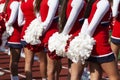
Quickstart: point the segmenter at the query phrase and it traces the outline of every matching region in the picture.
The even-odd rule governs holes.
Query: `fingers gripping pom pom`
[[[79,36],[75,37],[70,43],[70,45],[68,49],[67,56],[67,57],[73,61],[73,62],[78,63],[76,62],[81,61],[84,65],[85,60],[88,59],[88,58],[90,55],[93,48],[94,43],[95,45],[95,40],[93,38],[86,34],[79,34]]]
[[[48,48],[50,51],[51,52],[55,51],[58,56],[66,57],[64,56],[66,56],[65,47],[67,43],[67,41],[70,36],[69,35],[65,35],[61,33],[56,32],[56,33],[53,34],[50,38],[48,42]]]
[[[33,20],[30,24],[25,32],[24,39],[26,42],[31,44],[32,45],[40,44],[41,42],[39,38],[41,36],[42,36],[43,29],[44,29],[42,24],[38,18],[37,18]]]

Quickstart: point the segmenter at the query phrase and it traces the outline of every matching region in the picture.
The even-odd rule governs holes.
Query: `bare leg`
[[[15,80],[14,79],[16,78],[16,80],[18,79],[18,61],[19,63],[21,49],[10,48],[10,54],[11,52],[10,57],[10,62],[9,66],[11,73],[11,79]]]
[[[72,64],[71,60],[68,59],[68,80],[70,80],[71,76],[71,64]]]
[[[47,57],[45,52],[43,51],[37,53],[35,54],[39,57],[40,63],[40,74],[42,78],[46,78],[47,80]]]
[[[47,72],[48,80],[59,80],[59,74],[61,70],[61,61],[54,60],[52,59],[47,55],[47,63],[48,61],[47,68]],[[58,66],[59,66],[59,67],[58,68]]]
[[[55,68],[56,66],[55,71],[56,71],[55,74],[55,80],[59,80],[59,75],[61,71],[62,67],[62,65],[61,60],[56,60],[56,61],[55,65],[56,64]]]
[[[116,57],[116,61],[118,61],[118,57],[120,46],[115,44],[111,42],[111,48],[114,53],[115,57]]]
[[[28,50],[28,48],[24,48],[25,56],[25,68],[26,80],[32,80],[32,74],[31,70],[32,70],[33,59],[34,55],[32,51]]]
[[[120,80],[120,74],[118,73],[118,69],[115,61],[110,62],[101,64],[102,69],[106,72],[110,80]]]
[[[47,55],[47,60],[48,64],[47,65],[47,74],[48,80],[55,80],[55,74],[54,76],[55,72],[55,61],[53,60]]]
[[[77,62],[79,63],[72,63],[71,66],[71,79],[69,80],[80,80],[84,67],[83,63],[82,65],[81,62]]]
[[[90,72],[90,80],[101,80],[102,76],[102,70],[100,66],[100,64],[96,63],[89,62]]]
[[[118,71],[117,66],[115,62],[116,61],[111,61],[113,62],[108,62],[100,64],[90,62],[90,74],[91,78],[90,76],[91,80],[101,80],[102,72],[103,69],[107,74],[110,80],[120,80],[119,74]]]

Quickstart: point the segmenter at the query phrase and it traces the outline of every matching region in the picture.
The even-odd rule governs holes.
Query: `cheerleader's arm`
[[[83,26],[82,24],[81,32],[80,33],[84,34],[86,31],[88,27],[89,23],[88,24],[88,19],[87,17],[84,21]]]
[[[18,17],[18,24],[19,26],[23,26],[25,23],[24,15],[22,11],[20,6],[19,5]]]
[[[58,8],[59,2],[59,0],[48,0],[48,4],[49,8],[46,20],[43,22],[44,29],[44,33],[48,30],[52,22]]]
[[[12,2],[10,6],[11,12],[9,19],[7,22],[7,25],[12,25],[15,21],[17,17],[18,13],[19,3],[18,1],[13,1],[15,2]]]
[[[89,24],[88,29],[87,27],[86,33],[91,36],[93,36],[94,33],[98,25],[102,19],[103,17],[109,9],[110,7],[110,5],[108,1],[106,0],[100,0],[100,2],[98,2],[97,7],[97,9],[90,23]],[[102,5],[102,6],[101,7],[101,5]]]
[[[119,4],[120,4],[120,0],[113,0],[112,13],[112,17],[117,17]]]
[[[68,19],[62,32],[62,33],[67,34],[69,33],[73,26],[80,12],[84,5],[84,1],[82,0],[73,0],[71,4],[72,8],[72,10],[71,11]]]

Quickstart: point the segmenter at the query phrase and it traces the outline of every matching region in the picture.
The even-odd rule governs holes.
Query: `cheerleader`
[[[54,34],[53,35],[49,40],[49,50],[52,51],[52,46],[55,47],[53,46],[55,43],[56,45],[59,49],[58,50],[60,51],[55,50],[57,55],[59,56],[66,57],[66,55],[68,53],[64,53],[67,52],[69,46],[70,41],[76,36],[77,36],[80,31],[82,25],[84,18],[83,20],[83,15],[85,8],[86,3],[85,2],[84,0],[64,0],[61,6],[60,12],[59,25],[59,34],[58,32]],[[68,66],[69,65],[71,78],[70,80],[79,80],[82,74],[83,68],[84,68],[84,64],[82,64],[79,60],[78,62],[73,59],[71,59],[70,57],[73,57],[74,59],[74,56],[69,56],[71,55],[67,56],[69,58],[70,58],[70,62],[69,62]],[[55,36],[55,41],[51,42],[53,37]],[[53,45],[52,45],[51,43],[53,43]],[[67,22],[66,20],[67,18]],[[59,41],[60,39],[60,43]]]
[[[52,37],[52,34],[58,31],[57,25],[58,23],[58,14],[59,0],[41,0],[40,8],[40,12],[39,12],[41,16],[41,20],[43,24],[44,30],[43,29],[43,34],[41,38],[41,40],[43,44],[47,51],[47,79],[50,80],[59,80],[59,74],[61,70],[61,61],[59,57],[54,54],[51,53],[48,49],[48,41],[50,37],[51,35]]]
[[[68,0],[68,1],[66,9],[66,15],[67,21],[63,29],[62,34],[68,35],[66,34],[72,35],[69,39],[75,38],[75,37],[79,35],[77,34],[81,31],[81,27],[82,25],[84,20],[83,16],[86,4],[84,0]],[[70,80],[79,80],[81,78],[82,72],[84,68],[84,63],[83,65],[81,61],[78,61],[77,64],[74,60],[73,61],[70,57],[74,57],[72,56],[69,57],[69,56],[68,55],[69,63],[68,65],[70,65],[69,68],[70,76]],[[71,41],[66,44],[69,44],[68,48],[70,46],[71,42]],[[62,14],[60,17],[63,16]],[[68,51],[69,53],[69,50]]]
[[[36,0],[36,4],[37,4],[34,10],[36,11],[34,12],[38,12],[39,10],[38,16],[39,14],[40,20],[40,24],[41,22],[40,26],[42,30],[41,32],[40,29],[36,29],[38,30],[34,32],[40,33],[39,32],[43,34],[41,35],[37,36],[41,38],[40,39],[38,38],[41,42],[42,47],[46,49],[45,50],[47,54],[47,80],[56,80],[54,79],[58,80],[61,66],[60,58],[59,60],[57,56],[56,58],[55,55],[51,55],[51,54],[48,50],[48,42],[49,38],[54,32],[58,31],[57,26],[57,22],[58,18],[57,13],[59,4],[59,0]],[[60,67],[59,65],[60,63]]]
[[[86,26],[83,25],[82,28],[82,33],[87,34],[94,38],[95,42],[95,45],[93,47],[93,51],[92,49],[91,55],[88,60],[89,61],[90,71],[90,79],[93,80],[101,80],[102,75],[102,71],[104,71],[108,76],[110,80],[120,80],[120,79],[117,66],[116,65],[114,53],[112,51],[110,47],[110,45],[108,41],[109,37],[109,30],[110,16],[111,12],[110,7],[110,1],[108,0],[91,0],[90,2],[94,3],[93,4],[89,4],[88,2],[88,4],[92,6],[88,8],[87,7],[86,14],[87,13],[85,17],[86,17]],[[90,12],[87,11],[91,10],[90,11]]]
[[[113,22],[113,26],[111,38],[111,47],[113,52],[114,52],[116,59],[117,60],[118,60],[118,56],[120,48],[120,30],[119,32],[120,24],[120,0],[115,0],[117,1],[113,0],[112,12],[113,16],[112,14],[113,20],[112,24]]]
[[[32,42],[32,44],[27,41],[26,38],[27,37],[29,41],[30,39],[31,41],[31,38],[35,37],[31,35],[27,36],[28,34],[27,33],[31,32],[29,33],[34,32],[31,34],[37,33],[33,31],[34,29],[35,26],[36,28],[36,25],[31,27],[33,28],[29,31],[30,30],[28,30],[31,24],[34,23],[33,25],[35,24],[39,24],[40,22],[40,18],[37,18],[40,16],[36,14],[40,13],[37,11],[36,13],[36,9],[39,10],[39,6],[38,6],[41,1],[42,0],[22,0],[21,5],[19,9],[18,20],[18,24],[21,26],[23,26],[21,36],[21,42],[24,48],[25,58],[25,70],[26,80],[32,80],[32,70],[33,58],[36,52],[36,55],[38,55],[40,62],[40,71],[41,79],[43,80],[47,80],[46,77],[47,77],[46,74],[47,70],[46,72],[47,68],[46,57],[46,53],[44,51],[44,47],[40,45],[38,44],[40,43],[34,44]],[[33,20],[37,20],[37,22],[35,21]],[[39,29],[39,26],[37,26],[38,27]],[[35,7],[35,11],[34,9]]]
[[[6,10],[6,12],[8,16],[9,17],[5,20],[7,20],[5,24],[6,26],[6,32],[9,36],[8,35],[8,40],[7,45],[10,49],[10,62],[9,66],[11,73],[11,80],[19,80],[18,75],[18,63],[20,58],[20,54],[22,46],[20,42],[20,36],[22,28],[23,27],[19,27],[17,21],[18,12],[19,6],[19,0],[9,0]]]

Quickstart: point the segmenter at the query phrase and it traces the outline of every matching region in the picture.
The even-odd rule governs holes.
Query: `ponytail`
[[[6,12],[6,10],[9,0],[5,0],[5,4],[3,8],[3,12]]]
[[[59,20],[58,24],[59,32],[63,32],[62,31],[65,25],[66,21],[66,11],[68,0],[64,0],[61,5],[61,7],[59,13]]]
[[[35,0],[34,9],[35,14],[37,12],[39,12],[41,0]]]
[[[92,6],[95,1],[96,0],[89,0],[89,3],[88,1],[87,6],[84,14],[84,18],[88,18],[90,14],[92,7]]]
[[[113,5],[113,0],[108,0],[111,5],[112,7]]]

